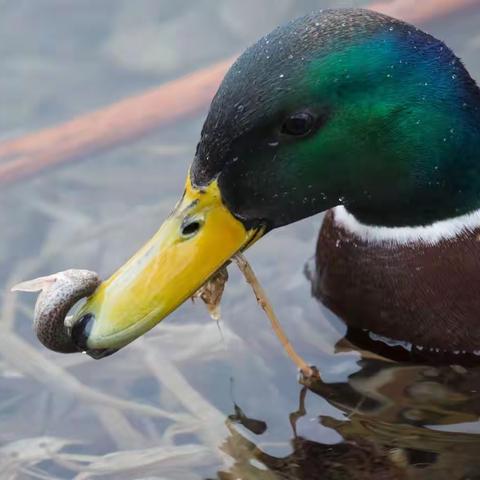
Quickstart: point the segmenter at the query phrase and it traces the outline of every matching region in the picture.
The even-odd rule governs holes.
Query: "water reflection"
[[[399,363],[370,351],[361,350],[349,341],[349,335],[338,342],[337,351],[350,351],[363,353],[358,363],[361,369],[348,377],[346,382],[328,383],[320,379],[303,379],[304,388],[299,387],[299,408],[289,415],[292,431],[291,442],[292,452],[285,457],[276,457],[268,454],[256,445],[255,438],[244,429],[237,428],[238,413],[229,417],[227,423],[230,434],[222,448],[236,460],[230,471],[218,473],[221,480],[248,479],[292,479],[304,480],[317,478],[328,479],[445,479],[454,480],[480,478],[480,460],[478,453],[480,446],[479,402],[480,370],[472,366]],[[297,428],[298,422],[308,415],[308,399],[313,395],[320,396],[343,413],[342,419],[321,415],[314,420],[324,427],[335,430],[343,439],[336,444],[326,444],[304,438]],[[250,420],[242,413],[242,424],[248,431]],[[376,341],[379,350],[385,352],[385,347]],[[392,349],[391,356],[397,356],[399,352]],[[356,331],[353,338],[359,339]]]

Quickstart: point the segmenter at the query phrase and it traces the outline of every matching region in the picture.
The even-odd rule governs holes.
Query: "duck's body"
[[[330,10],[303,17],[275,30],[246,51],[230,69],[212,103],[190,172],[183,198],[154,239],[104,285],[84,307],[79,327],[82,349],[119,348],[157,323],[191,294],[236,252],[245,249],[267,231],[323,211],[328,211],[319,237],[314,293],[350,325],[425,347],[474,351],[480,349],[480,107],[480,91],[458,58],[440,41],[410,25],[368,10]]]
[[[424,227],[388,228],[371,227],[361,224],[341,206],[327,212],[318,240],[316,255],[316,274],[312,281],[314,295],[320,299],[350,326],[368,330],[390,338],[409,342],[421,348],[445,351],[480,351],[480,231],[480,212]]]

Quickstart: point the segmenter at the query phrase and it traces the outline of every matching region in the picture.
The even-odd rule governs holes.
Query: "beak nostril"
[[[88,350],[87,342],[93,326],[95,320],[95,316],[91,313],[87,313],[80,318],[73,326],[71,332],[71,336],[72,340],[79,350],[84,351]]]
[[[201,225],[200,221],[194,220],[196,221],[191,221],[182,225],[181,233],[183,237],[189,238],[196,234],[199,230],[201,226]]]

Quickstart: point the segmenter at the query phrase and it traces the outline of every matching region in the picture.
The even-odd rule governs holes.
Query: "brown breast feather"
[[[318,239],[316,257],[316,277],[312,283],[314,295],[350,326],[366,329],[395,339],[408,341],[416,345],[439,348],[445,350],[480,350],[480,228],[472,232],[464,232],[455,238],[442,240],[435,244],[415,243],[393,245],[385,243],[369,243],[334,221],[334,213],[331,209],[326,215]]]

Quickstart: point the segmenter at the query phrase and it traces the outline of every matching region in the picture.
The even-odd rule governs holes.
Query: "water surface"
[[[303,266],[313,254],[321,215],[271,233],[247,253],[291,339],[303,356],[320,368],[322,380],[304,390],[243,278],[231,267],[220,327],[209,318],[203,305],[187,303],[154,330],[115,355],[98,362],[82,355],[64,356],[43,349],[34,337],[31,326],[34,298],[5,293],[17,281],[72,267],[94,269],[106,277],[132,254],[158,227],[179,197],[201,127],[203,114],[162,130],[142,140],[42,174],[0,192],[0,282],[1,298],[0,388],[0,467],[8,479],[269,479],[471,479],[480,478],[479,369],[472,366],[397,363],[366,353],[344,341],[345,327],[311,297]],[[50,126],[108,104],[237,53],[279,23],[318,7],[352,6],[352,2],[294,0],[232,1],[82,1],[43,0],[28,2],[1,1],[0,32],[0,137],[9,138]],[[479,8],[428,25],[428,29],[454,47],[476,78],[480,78]]]

